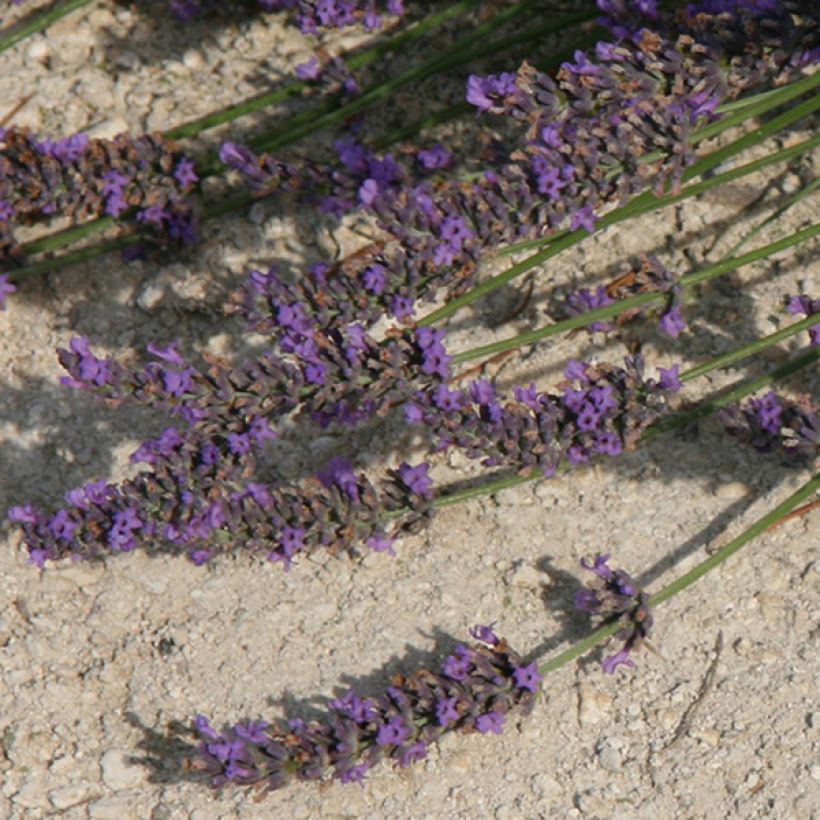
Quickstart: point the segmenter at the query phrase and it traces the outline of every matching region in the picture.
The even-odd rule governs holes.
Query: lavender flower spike
[[[575,594],[575,605],[578,610],[590,613],[602,624],[617,621],[623,626],[616,636],[623,642],[622,649],[602,661],[603,672],[612,675],[619,665],[634,667],[634,663],[629,654],[638,650],[650,631],[653,621],[648,594],[642,591],[631,577],[623,570],[613,570],[607,565],[611,557],[607,554],[598,554],[591,564],[583,558],[580,563],[583,568],[594,573],[595,578]]]
[[[361,783],[370,769],[385,758],[402,767],[425,758],[429,746],[456,729],[464,733],[501,734],[511,713],[526,715],[531,711],[541,678],[534,664],[525,665],[521,657],[487,627],[479,627],[490,644],[468,648],[460,644],[437,671],[424,668],[408,676],[395,675],[389,688],[377,698],[363,698],[351,691],[329,703],[328,716],[318,721],[242,722],[220,734],[202,714],[195,717],[195,728],[200,738],[199,756],[191,762],[193,768],[205,771],[213,788],[219,789],[230,783],[272,791],[285,787],[292,779],[320,781],[331,777],[343,783]],[[447,671],[458,666],[458,676]]]

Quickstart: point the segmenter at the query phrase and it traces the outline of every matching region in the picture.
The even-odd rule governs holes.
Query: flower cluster
[[[482,111],[508,115],[526,130],[516,146],[475,181],[462,181],[449,172],[417,183],[398,174],[389,158],[383,160],[390,173],[369,175],[373,158],[357,156],[358,172],[343,160],[342,175],[331,175],[331,185],[346,191],[332,202],[340,212],[352,201],[376,214],[386,236],[365,253],[340,262],[331,280],[308,273],[295,284],[269,292],[256,286],[247,288],[238,309],[260,327],[274,327],[280,306],[301,304],[320,326],[357,321],[371,324],[386,311],[401,320],[412,314],[415,302],[445,288],[451,298],[473,285],[476,271],[487,253],[506,243],[548,235],[563,228],[594,230],[596,217],[609,206],[625,202],[654,183],[656,190],[677,182],[694,155],[687,139],[695,124],[714,115],[717,105],[762,83],[782,83],[820,55],[810,49],[817,36],[806,1],[801,3],[802,18],[783,11],[759,13],[744,5],[719,11],[711,8],[676,21],[663,19],[664,36],[644,28],[630,40],[617,44],[599,43],[593,54],[578,52],[573,62],[563,63],[555,79],[525,64],[515,74],[470,78],[467,98]],[[266,193],[277,187],[286,191],[311,189],[328,174],[310,163],[298,164],[248,154],[233,164]],[[673,302],[665,315],[664,328],[673,335],[684,327],[678,304]]]
[[[670,396],[680,388],[677,365],[668,370],[660,369],[658,380],[644,378],[642,358],[635,356],[627,359],[625,369],[606,364],[593,365],[573,360],[566,368],[562,394],[553,394],[537,391],[534,384],[514,391],[515,400],[503,403],[490,383],[482,378],[463,390],[452,390],[445,384],[419,392],[404,410],[407,422],[423,425],[429,430],[439,451],[456,445],[470,458],[481,458],[483,466],[507,466],[524,473],[538,468],[549,477],[563,459],[573,466],[587,462],[595,455],[615,456],[634,447],[645,429],[667,410]]]
[[[306,34],[317,34],[322,30],[362,25],[369,31],[379,30],[383,25],[385,14],[401,17],[404,13],[404,0],[308,0],[242,0],[233,0],[227,3],[222,0],[168,0],[173,13],[182,20],[188,22],[204,14],[224,14],[234,7],[238,10],[259,7],[266,11],[290,10],[300,30]]]
[[[424,759],[430,746],[450,732],[501,734],[511,715],[526,716],[531,711],[541,678],[534,663],[527,665],[505,640],[497,637],[489,627],[478,627],[470,634],[487,644],[473,647],[458,645],[437,671],[424,668],[409,675],[396,675],[385,693],[373,698],[360,696],[351,691],[329,702],[327,718],[309,722],[298,719],[273,722],[255,721],[239,723],[223,732],[217,732],[203,715],[196,716],[195,727],[201,741],[193,767],[207,774],[212,788],[221,789],[226,785],[255,786],[266,792],[286,787],[291,781],[322,781],[332,778],[344,783],[361,783],[369,770],[384,759],[403,767]]]
[[[788,312],[793,315],[799,315],[812,316],[816,314],[820,314],[820,299],[813,299],[807,295],[794,295],[789,301],[787,308]],[[820,321],[816,324],[812,326],[808,329],[811,346],[820,346]]]
[[[676,276],[653,255],[642,255],[640,262],[607,286],[600,285],[594,290],[585,287],[568,295],[564,305],[560,306],[558,313],[561,318],[568,318],[614,304],[620,300],[644,293],[669,293],[668,302],[661,313],[659,323],[661,330],[674,339],[687,327],[681,311],[682,291]],[[652,306],[621,312],[614,321],[595,321],[586,327],[588,333],[612,331],[616,326],[621,326],[653,310]]]
[[[66,505],[50,515],[30,504],[11,508],[7,517],[21,526],[31,563],[43,569],[46,561],[91,559],[141,548],[156,550],[162,547],[184,554],[200,566],[220,552],[248,549],[288,568],[295,556],[325,549],[336,555],[361,543],[378,552],[393,554],[392,543],[399,534],[417,531],[431,515],[431,482],[424,462],[415,466],[404,463],[389,473],[379,489],[342,459],[335,459],[303,486],[283,486],[251,480],[249,460],[210,441],[198,447],[171,427],[150,447],[140,447],[139,460],[148,462],[152,468],[116,485],[100,480],[65,493]]]
[[[122,134],[112,139],[98,139],[79,134],[56,141],[36,139],[28,130],[0,129],[0,262],[20,253],[14,237],[14,223],[28,224],[55,214],[81,218],[106,214],[117,217],[134,208],[137,220],[154,228],[159,234],[184,243],[196,242],[195,222],[190,204],[185,201],[199,180],[194,165],[172,142],[158,135],[143,135],[134,139]]]
[[[792,399],[780,396],[773,389],[760,399],[749,399],[744,406],[732,405],[720,411],[718,417],[730,435],[761,453],[776,452],[792,463],[816,460],[820,446],[820,410],[816,402],[808,395]]]
[[[127,368],[112,358],[97,358],[84,337],[73,338],[69,349],[58,349],[59,359],[69,375],[62,378],[63,384],[91,391],[109,403],[129,402],[163,409],[182,417],[198,434],[228,438],[237,452],[251,447],[254,441],[273,436],[272,423],[297,409],[324,426],[334,423],[353,425],[371,416],[383,415],[395,404],[408,399],[419,387],[441,383],[450,378],[450,358],[443,346],[444,331],[433,332],[426,328],[391,332],[383,342],[377,342],[355,323],[341,330],[315,331],[303,312],[285,307],[278,313],[281,331],[279,342],[282,355],[267,353],[233,366],[207,355],[208,370],[196,367],[179,353],[174,343],[164,348],[150,344],[147,350],[157,358],[142,368]]]
[[[617,653],[604,659],[602,666],[605,674],[612,674],[619,665],[634,667],[634,661],[629,657],[631,653],[637,651],[651,630],[653,618],[649,605],[649,595],[641,590],[630,576],[623,570],[613,570],[607,565],[611,556],[598,554],[591,564],[582,558],[581,567],[594,573],[595,577],[587,587],[576,592],[575,605],[577,609],[590,613],[603,624],[618,621],[623,627],[617,634],[617,638],[623,642],[623,646]]]

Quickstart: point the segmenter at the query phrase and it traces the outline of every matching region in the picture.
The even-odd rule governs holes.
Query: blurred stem
[[[515,5],[499,13],[474,29],[446,51],[398,75],[370,88],[354,99],[343,105],[317,117],[299,127],[288,127],[285,131],[278,130],[275,134],[262,136],[249,142],[250,147],[257,151],[271,151],[296,141],[321,129],[341,123],[375,103],[390,97],[398,90],[412,83],[416,83],[440,71],[454,67],[462,61],[462,57],[469,60],[476,53],[469,48],[479,42],[494,30],[528,10],[535,0],[523,0]],[[555,24],[560,31],[567,24],[562,20]],[[595,16],[587,11],[586,18]]]
[[[301,93],[310,83],[299,80],[295,80],[278,89],[242,102],[175,127],[165,132],[165,136],[172,139],[190,138],[214,127],[233,121],[249,114],[257,112]],[[352,71],[365,67],[380,57],[410,45],[438,26],[465,13],[477,5],[482,0],[461,0],[434,14],[429,15],[410,28],[385,41],[360,53],[342,57],[347,65]],[[321,111],[329,110],[338,102],[336,97]],[[290,121],[279,127],[284,131],[289,127]],[[318,113],[315,107],[309,114]]]
[[[93,0],[64,0],[53,5],[41,13],[33,13],[17,23],[12,25],[5,31],[0,33],[0,53],[4,52],[31,35],[44,31],[55,22],[76,10],[90,4]]]
[[[730,558],[746,545],[782,520],[803,503],[811,499],[820,489],[820,474],[817,474],[790,496],[752,524],[739,535],[682,576],[665,587],[651,598],[649,604],[653,607],[665,602],[689,587],[709,572]],[[545,675],[567,664],[613,635],[621,629],[622,625],[616,622],[597,629],[586,638],[539,666],[539,673]]]
[[[547,326],[486,345],[479,346],[453,355],[453,365],[494,355],[526,345],[533,344],[546,338],[596,322],[612,318],[625,311],[668,298],[666,291],[640,294]],[[679,281],[682,286],[689,287],[702,283],[745,265],[755,262],[812,238],[820,234],[820,222],[745,254],[727,259],[681,277]]]

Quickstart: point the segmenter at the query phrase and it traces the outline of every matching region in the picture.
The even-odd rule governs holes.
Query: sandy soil
[[[660,655],[641,653],[637,670],[603,676],[596,652],[550,676],[532,716],[499,737],[451,737],[409,770],[375,769],[366,786],[294,786],[256,804],[248,792],[229,790],[217,798],[182,768],[190,719],[201,710],[219,726],[245,718],[316,715],[328,698],[352,686],[374,694],[394,673],[442,658],[473,624],[493,622],[520,652],[548,656],[584,634],[588,625],[570,610],[582,555],[606,550],[653,591],[685,571],[797,488],[808,475],[742,449],[709,420],[686,435],[659,437],[650,447],[607,464],[442,510],[428,531],[401,543],[398,558],[304,559],[286,575],[279,567],[238,555],[197,568],[184,558],[140,552],[101,564],[32,569],[15,531],[0,529],[0,816],[11,818],[100,818],[465,817],[526,818],[811,817],[820,812],[817,620],[818,590],[817,515],[778,527],[657,613],[654,643]],[[60,385],[55,347],[86,333],[97,350],[135,359],[150,340],[232,356],[263,342],[221,316],[227,293],[251,267],[276,260],[295,267],[362,243],[356,219],[343,227],[274,201],[207,227],[198,249],[128,266],[114,256],[26,282],[0,317],[0,510],[29,501],[56,506],[64,491],[88,480],[129,475],[128,456],[141,440],[162,430],[164,420],[147,412],[108,409]],[[0,56],[0,116],[31,94],[13,120],[55,137],[88,128],[98,135],[167,127],[248,95],[308,57],[310,45],[274,17],[229,25],[172,26],[123,8],[100,3]],[[611,280],[633,253],[653,252],[681,274],[714,260],[817,170],[809,157],[642,221],[602,232],[539,272],[529,307],[503,328],[496,322],[521,300],[525,285],[510,288],[454,322],[454,350],[544,323],[551,298],[575,284]],[[647,327],[639,331],[650,366],[700,361],[787,324],[783,298],[817,282],[817,262],[804,245],[703,289],[699,305],[687,308],[692,329],[674,343]],[[378,473],[417,448],[397,418],[357,435],[329,431],[317,437],[302,426],[270,451],[280,467],[297,477],[338,452]],[[543,344],[486,371],[503,388],[534,378],[541,386],[556,382],[565,361],[580,354],[619,360],[623,346],[580,335]],[[782,361],[806,341],[792,339],[764,357],[686,387],[690,399]],[[816,202],[798,206],[754,241],[763,244],[811,223]],[[434,475],[443,480],[475,473],[455,455],[436,463]],[[787,385],[798,392],[813,387],[805,373]],[[226,131],[243,136],[258,120],[242,121]],[[357,42],[344,34],[333,47]]]

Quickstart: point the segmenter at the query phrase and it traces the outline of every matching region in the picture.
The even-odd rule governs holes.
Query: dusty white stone
[[[528,564],[525,564],[515,570],[511,577],[510,581],[513,586],[531,589],[537,589],[545,581],[545,576],[534,567]]]
[[[45,37],[35,37],[30,43],[26,50],[26,58],[31,61],[38,62],[47,65],[52,55],[52,50],[50,45]]]
[[[110,796],[94,802],[89,807],[89,815],[92,820],[140,820],[146,816],[140,812],[139,808],[136,804],[136,794],[123,793],[118,795]]]
[[[202,69],[206,64],[205,59],[200,51],[196,49],[188,49],[183,56],[183,64],[189,69],[193,71]]]
[[[79,781],[79,782],[56,788],[49,791],[49,800],[56,809],[66,809],[86,799],[91,793],[94,787],[91,783]]]
[[[730,481],[718,484],[714,491],[717,498],[729,500],[735,500],[746,496],[749,492],[749,486],[740,481]]]
[[[588,684],[581,684],[579,695],[579,720],[582,726],[594,725],[607,719],[610,713],[612,702],[611,698]]]
[[[147,779],[146,769],[139,764],[132,762],[134,755],[133,750],[123,749],[110,749],[103,754],[100,763],[103,781],[109,788],[117,790],[135,787],[144,783]]]
[[[136,300],[139,307],[148,312],[155,310],[161,304],[166,292],[166,287],[157,283],[152,281],[145,284],[141,289]]]

